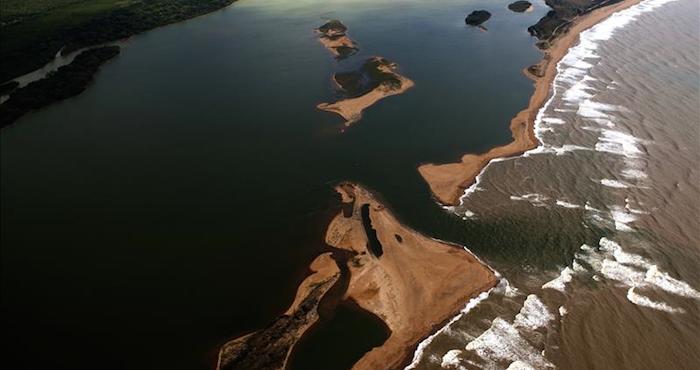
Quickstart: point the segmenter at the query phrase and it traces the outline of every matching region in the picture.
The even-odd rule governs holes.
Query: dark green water
[[[60,369],[192,369],[209,367],[217,346],[228,338],[264,325],[287,308],[310,260],[323,248],[322,236],[329,218],[338,211],[331,186],[342,179],[357,180],[380,192],[401,219],[421,231],[456,242],[468,242],[488,258],[493,238],[505,238],[492,232],[498,224],[464,226],[464,222],[437,207],[415,169],[420,162],[455,160],[466,151],[481,151],[510,140],[507,124],[513,114],[526,105],[533,87],[519,71],[541,57],[525,31],[546,9],[519,15],[506,10],[507,1],[351,1],[345,2],[244,0],[222,11],[132,38],[120,56],[103,68],[92,87],[80,96],[29,115],[1,133],[3,358],[16,369],[49,367]],[[378,54],[398,63],[403,73],[417,85],[404,95],[387,98],[365,112],[364,118],[344,134],[339,133],[341,118],[315,109],[316,103],[334,100],[331,73]],[[318,42],[312,30],[329,18],[341,18],[360,47],[361,53],[339,65]],[[484,8],[494,13],[485,32],[465,27],[462,18],[472,10]]]

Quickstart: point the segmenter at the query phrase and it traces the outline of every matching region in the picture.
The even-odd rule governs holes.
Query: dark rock
[[[549,47],[552,41],[562,34],[566,33],[570,27],[573,19],[579,16],[590,12],[595,9],[617,3],[623,0],[545,0],[545,3],[552,9],[534,25],[528,27],[528,32],[540,40],[537,44],[541,49],[545,49]]]
[[[488,11],[482,10],[476,10],[478,11],[474,11],[468,15],[465,19],[465,23],[468,25],[474,26],[478,26],[490,19],[491,15]]]
[[[340,35],[344,34],[347,30],[347,28],[340,20],[334,19],[335,20],[330,20],[326,23],[318,28],[319,31],[325,34]]]
[[[512,11],[520,13],[524,12],[532,6],[532,4],[528,1],[522,0],[518,0],[508,5],[508,9]]]
[[[384,67],[393,68],[393,63],[384,58],[374,57],[366,60],[364,64],[356,71],[339,72],[334,75],[334,80],[349,97],[361,96],[381,85],[394,89],[399,89],[401,86],[401,82],[394,73],[386,72]]]

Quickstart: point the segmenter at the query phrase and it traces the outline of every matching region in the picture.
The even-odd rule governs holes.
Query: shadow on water
[[[288,369],[295,370],[348,370],[367,352],[373,348],[382,344],[389,337],[389,331],[385,324],[376,316],[360,307],[353,301],[348,300],[340,303],[330,317],[323,318],[321,322],[315,327],[300,341]]]
[[[319,304],[318,308],[320,320],[305,333],[295,347],[288,362],[288,370],[343,370],[350,369],[362,356],[373,348],[383,344],[392,332],[379,317],[364,309],[352,300],[342,300],[350,281],[350,273],[347,263],[357,254],[346,250],[331,248],[335,260],[340,270],[341,275],[338,281],[323,298]]]

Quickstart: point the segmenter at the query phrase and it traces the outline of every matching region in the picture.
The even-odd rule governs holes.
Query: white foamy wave
[[[436,332],[421,342],[418,345],[411,363],[404,369],[407,370],[415,369],[423,357],[427,346],[433,341],[435,337],[449,330],[451,325],[468,313],[480,303],[488,298],[492,291],[497,288],[493,288],[480,294],[476,297],[472,298],[460,312],[460,313],[453,318],[444,326]]]
[[[460,355],[462,354],[462,350],[454,349],[447,352],[442,358],[441,367],[445,369],[465,369],[460,363]]]
[[[625,184],[617,180],[611,179],[602,179],[598,181],[601,185],[613,188],[617,188],[620,189],[624,188],[628,188],[628,185]]]
[[[611,215],[614,221],[616,230],[628,232],[633,230],[628,224],[636,220],[637,218],[635,215],[629,212],[625,209],[619,206],[613,206],[611,210]]]
[[[566,123],[563,119],[554,117],[544,117],[543,119],[542,117],[542,122],[550,124],[561,125],[565,124]]]
[[[536,295],[530,294],[526,299],[520,311],[516,316],[513,325],[517,328],[524,328],[531,331],[540,328],[545,327],[548,323],[554,319],[554,317],[548,309]]]
[[[611,117],[609,113],[612,112],[616,112],[622,110],[621,107],[616,106],[602,103],[596,102],[590,99],[585,99],[580,102],[578,107],[577,114],[585,118],[602,119],[606,120],[594,121],[595,122],[605,124]],[[607,126],[611,126],[613,124],[606,124]]]
[[[574,270],[567,266],[563,269],[558,277],[542,285],[542,289],[551,289],[559,291],[564,293],[567,284],[573,280]]]
[[[644,171],[636,169],[628,168],[622,170],[622,176],[629,179],[645,179],[648,177],[646,173]]]
[[[556,205],[566,208],[574,209],[579,208],[581,208],[581,206],[576,204],[574,204],[564,200],[557,200],[556,203]]]
[[[577,103],[587,98],[591,98],[593,95],[588,92],[594,89],[586,83],[590,81],[595,81],[595,79],[587,75],[579,81],[575,83],[568,89],[564,92],[563,97],[564,101],[571,103]]]
[[[493,320],[491,327],[484,332],[478,337],[467,344],[466,349],[475,353],[487,362],[491,366],[486,366],[494,369],[497,362],[509,361],[513,362],[518,361],[522,361],[540,369],[549,368],[553,368],[553,366],[542,354],[523,338],[515,327],[500,317],[498,317]]]
[[[667,292],[681,296],[700,300],[700,292],[694,289],[688,284],[672,277],[667,273],[659,271],[657,266],[653,265],[648,270],[645,277],[645,282],[649,283]]]
[[[522,201],[526,201],[532,204],[537,207],[543,207],[548,206],[546,202],[549,198],[541,194],[531,193],[533,194],[526,194],[518,196],[512,195],[510,197],[511,200]]]
[[[630,287],[627,293],[627,299],[633,303],[637,305],[646,307],[665,312],[672,313],[685,313],[685,310],[671,306],[663,302],[654,301],[647,297],[642,295],[638,294],[634,291],[635,287]]]
[[[623,156],[635,158],[642,154],[642,151],[636,145],[642,141],[631,135],[618,131],[607,129],[602,129],[601,134],[595,146],[595,150],[601,152],[605,152]]]
[[[622,264],[614,260],[604,259],[603,261],[601,271],[602,275],[608,279],[615,280],[629,286],[637,286],[643,283],[644,279],[645,273],[634,268]]]
[[[661,290],[676,296],[700,300],[700,293],[686,282],[677,279],[662,271],[647,258],[624,250],[620,244],[606,237],[602,237],[599,242],[599,249],[597,250],[585,244],[581,246],[581,252],[575,254],[575,259],[585,261],[593,273],[600,273],[604,278],[620,283],[629,288],[627,296],[628,300],[635,304],[671,313],[682,313],[686,311],[664,302],[656,301],[635,292],[632,288],[641,288]],[[573,270],[577,273],[584,273],[590,269],[581,266]],[[591,276],[597,281],[597,275]]]
[[[519,361],[512,362],[508,367],[506,370],[534,370],[536,369],[529,364],[525,362],[521,361],[517,360]]]

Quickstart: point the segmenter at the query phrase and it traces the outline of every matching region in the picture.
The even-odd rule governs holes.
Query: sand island
[[[294,345],[318,318],[318,305],[323,297],[339,279],[341,268],[347,271],[341,299],[350,301],[381,319],[391,331],[388,339],[381,345],[366,353],[352,368],[359,370],[396,369],[406,364],[418,343],[459,311],[469,299],[495,286],[498,280],[493,271],[462,247],[427,237],[401,224],[390,211],[367,189],[353,183],[343,183],[336,187],[345,208],[330,222],[324,240],[334,252],[321,254],[310,266],[311,273],[300,285],[294,302],[287,312],[264,329],[237,338],[223,345],[220,349],[217,369],[280,369],[285,367]],[[342,254],[349,256],[345,258],[335,257]]]
[[[348,57],[356,53],[359,49],[354,41],[347,36],[347,27],[339,20],[330,20],[316,30],[320,34],[319,41],[335,56],[340,59]]]
[[[326,111],[337,113],[346,120],[346,127],[357,121],[362,117],[362,111],[386,97],[403,93],[415,85],[413,81],[397,73],[397,65],[382,57],[371,57],[365,61],[359,69],[355,71],[336,73],[333,78],[336,85],[342,91],[346,98],[334,103],[318,103],[317,108]]]
[[[492,159],[518,155],[535,148],[539,144],[534,132],[534,123],[537,113],[549,97],[552,83],[556,75],[556,65],[577,41],[580,33],[603,20],[613,13],[637,4],[641,0],[625,0],[613,3],[604,1],[583,1],[588,7],[580,8],[577,4],[581,2],[565,1],[558,5],[534,26],[530,27],[529,31],[540,40],[537,46],[545,50],[542,60],[537,64],[524,69],[524,73],[535,82],[535,88],[527,108],[521,111],[511,120],[510,125],[513,141],[507,145],[496,147],[483,154],[467,154],[462,157],[460,162],[444,164],[423,164],[418,167],[418,171],[427,183],[437,201],[445,205],[458,205],[466,189],[474,183],[477,176]]]

